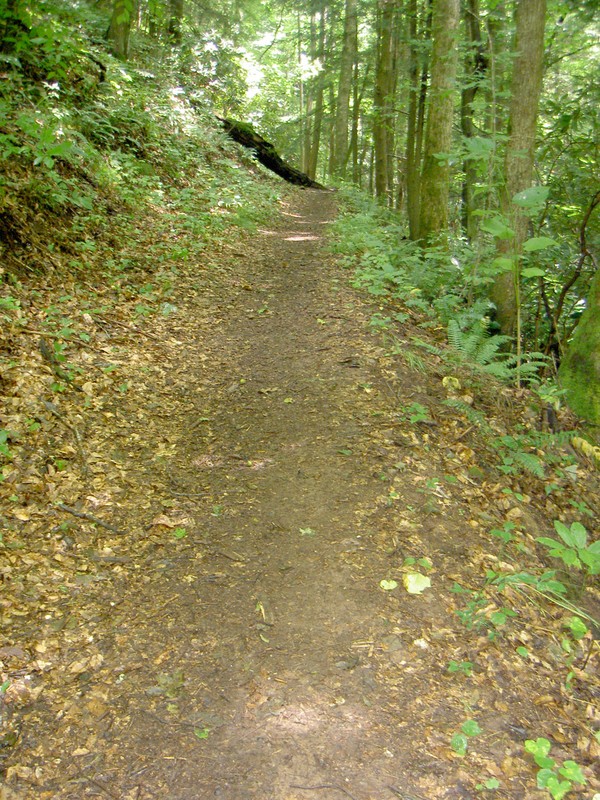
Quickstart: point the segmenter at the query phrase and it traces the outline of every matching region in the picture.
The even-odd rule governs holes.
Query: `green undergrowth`
[[[506,346],[509,338],[493,334],[485,281],[461,267],[469,248],[465,246],[458,258],[450,252],[425,254],[406,238],[402,220],[360,193],[342,190],[342,212],[333,227],[331,246],[351,273],[352,284],[372,296],[377,309],[370,319],[370,328],[381,336],[386,358],[399,375],[408,370],[415,374],[418,383],[428,387],[420,393],[424,403],[409,402],[405,379],[398,378],[399,421],[424,443],[434,430],[439,447],[464,447],[474,463],[469,472],[475,485],[482,485],[490,497],[502,497],[498,504],[515,516],[500,519],[492,534],[499,544],[497,560],[503,567],[489,571],[481,589],[455,589],[465,601],[459,615],[468,628],[490,630],[492,638],[519,612],[502,595],[554,604],[589,623],[598,621],[578,606],[590,603],[589,587],[597,585],[598,545],[591,533],[595,520],[594,466],[578,455],[573,419],[561,406],[562,392],[550,378],[543,379],[544,358],[533,353],[517,367],[516,360]],[[538,537],[533,545],[526,529],[520,540],[513,520],[527,518],[531,513],[544,520],[542,532],[554,527],[560,538]]]
[[[569,447],[574,431],[555,431],[557,416],[562,410],[562,393],[547,371],[548,363],[541,353],[530,353],[519,359],[510,349],[510,337],[498,335],[495,329],[494,308],[486,294],[494,275],[482,266],[486,261],[485,246],[477,252],[464,241],[453,242],[450,250],[432,248],[425,251],[406,237],[404,218],[378,205],[369,197],[353,189],[344,188],[341,193],[342,211],[333,227],[331,248],[351,272],[353,285],[371,295],[380,308],[371,318],[371,328],[381,333],[389,355],[398,358],[410,369],[420,372],[431,370],[432,362],[441,375],[447,396],[443,404],[480,434],[480,441],[490,452],[500,474],[511,477],[525,473],[545,483],[547,493],[570,481],[575,460]],[[496,417],[499,397],[528,413],[516,415],[499,431]],[[565,415],[566,424],[572,426],[573,420]],[[559,474],[554,484],[550,478]]]
[[[193,256],[232,225],[251,230],[263,218],[270,214],[275,199],[274,182],[235,145],[226,138],[212,112],[210,101],[190,86],[189,78],[167,59],[151,72],[142,61],[121,64],[97,45],[103,20],[98,18],[96,36],[86,8],[85,27],[77,17],[77,9],[52,9],[51,15],[41,6],[27,15],[26,24],[4,32],[9,43],[1,54],[4,72],[0,95],[0,223],[3,243],[0,276],[7,284],[58,268],[88,276],[108,261],[129,267],[134,254],[119,255],[130,238],[135,238],[146,214],[167,214],[180,223],[186,241],[184,256]],[[156,235],[157,245],[137,258],[148,269],[165,255]]]

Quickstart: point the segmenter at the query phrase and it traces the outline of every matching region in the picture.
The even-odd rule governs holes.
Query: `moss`
[[[581,417],[595,424],[600,424],[600,271],[594,278],[588,299],[588,306],[578,325],[566,356],[561,365],[559,375],[562,386],[567,390],[567,400],[570,407]]]

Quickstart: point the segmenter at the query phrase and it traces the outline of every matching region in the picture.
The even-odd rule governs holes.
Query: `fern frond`
[[[504,361],[495,361],[490,363],[479,366],[479,369],[486,374],[496,378],[502,381],[509,381],[514,378],[514,369],[511,365]]]
[[[522,451],[514,451],[513,456],[514,460],[520,464],[523,468],[540,479],[545,479],[545,473],[543,464],[540,458],[530,453],[526,453]]]
[[[488,430],[489,428],[485,415],[481,412],[473,408],[463,401],[457,398],[449,398],[444,401],[444,405],[460,413],[472,424],[477,426],[483,430]]]
[[[502,358],[506,354],[498,352],[503,345],[508,341],[510,341],[510,337],[506,336],[498,336],[488,337],[486,336],[479,347],[477,353],[477,364],[485,365],[498,358]]]
[[[411,342],[417,346],[420,347],[428,352],[438,356],[443,356],[443,351],[439,348],[417,337],[411,337]]]
[[[410,350],[404,350],[400,355],[405,362],[409,368],[419,372],[426,372],[426,365],[424,360],[417,354]]]
[[[459,326],[457,320],[451,319],[448,323],[447,330],[448,340],[451,347],[459,353],[463,351],[463,347],[462,344],[464,335]]]

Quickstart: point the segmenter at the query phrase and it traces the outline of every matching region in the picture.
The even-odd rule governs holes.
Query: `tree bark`
[[[307,173],[311,179],[315,179],[317,170],[322,133],[324,110],[324,92],[326,24],[324,3],[320,2],[319,15],[318,37],[316,41],[315,57],[320,66],[319,73],[315,76],[313,88],[314,97],[313,102],[314,106],[312,130],[308,158]]]
[[[232,139],[255,152],[257,160],[266,167],[290,183],[311,188],[324,189],[325,187],[313,180],[306,174],[286,163],[279,155],[272,144],[256,133],[250,125],[239,121],[217,117],[221,121],[226,132]]]
[[[126,60],[128,56],[129,38],[134,14],[135,0],[115,0],[108,30],[106,36],[106,40],[113,55],[122,60]]]
[[[596,270],[587,300],[586,308],[578,324],[566,355],[560,366],[559,375],[561,384],[567,391],[567,400],[569,405],[579,416],[596,425],[600,424],[600,270]]]
[[[182,26],[184,7],[184,0],[169,0],[169,16],[168,29],[167,31],[169,39],[172,45],[179,46],[182,41]]]
[[[342,178],[345,176],[348,154],[349,124],[349,112],[354,63],[356,58],[357,46],[357,0],[345,0],[345,8],[344,29],[336,112],[333,168],[334,174]]]
[[[563,287],[555,313],[555,319],[559,314],[568,290],[578,277],[586,260],[590,259],[596,268],[587,299],[586,308],[576,328],[565,358],[561,362],[559,373],[560,382],[567,391],[567,402],[576,413],[596,425],[600,425],[600,271],[586,242],[586,228],[593,213],[600,204],[600,190],[592,199],[584,216],[580,229],[580,256],[576,271],[569,284]]]
[[[449,152],[451,147],[455,88],[458,55],[457,38],[459,19],[459,0],[434,0],[432,29],[433,43],[430,92],[421,188],[419,227],[419,238],[424,241],[435,240],[444,237],[448,224],[448,209],[450,182],[450,168],[448,162],[436,156]]]
[[[517,257],[527,236],[528,217],[511,202],[514,195],[530,187],[532,183],[538,105],[542,86],[546,0],[519,0],[516,9],[515,47],[516,53],[512,76],[508,142],[505,159],[505,185],[501,198],[501,207],[514,232],[512,240],[502,240],[498,247],[502,255]],[[497,308],[497,318],[503,334],[513,335],[517,332],[518,310],[518,274],[516,268],[496,276],[490,296]]]
[[[479,5],[478,0],[468,0],[464,12],[465,27],[468,34],[468,48],[465,58],[465,72],[467,79],[467,86],[461,91],[461,131],[466,140],[475,136],[474,114],[473,103],[479,88],[479,84],[487,69],[487,62],[483,51],[479,15]],[[477,231],[473,214],[475,209],[474,188],[477,181],[477,168],[472,159],[466,159],[463,163],[464,180],[462,190],[462,227],[470,241],[474,238]]]
[[[391,147],[393,142],[393,107],[394,69],[394,39],[393,32],[395,0],[380,0],[378,16],[377,57],[374,99],[374,118],[373,135],[375,158],[375,192],[377,199],[384,203],[389,201]]]
[[[420,179],[424,117],[428,71],[427,58],[420,65],[420,55],[418,43],[418,13],[417,0],[409,0],[408,12],[410,49],[409,54],[409,85],[406,159],[406,199],[409,224],[409,235],[412,241],[418,240],[419,236]],[[426,40],[430,38],[431,22],[429,13],[427,13],[423,38]]]

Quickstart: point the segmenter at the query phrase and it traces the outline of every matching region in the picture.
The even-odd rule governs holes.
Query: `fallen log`
[[[305,174],[286,163],[277,152],[273,144],[267,141],[254,130],[250,124],[234,120],[218,117],[226,132],[232,139],[255,152],[257,160],[266,167],[290,183],[311,188],[322,189],[326,188]]]

